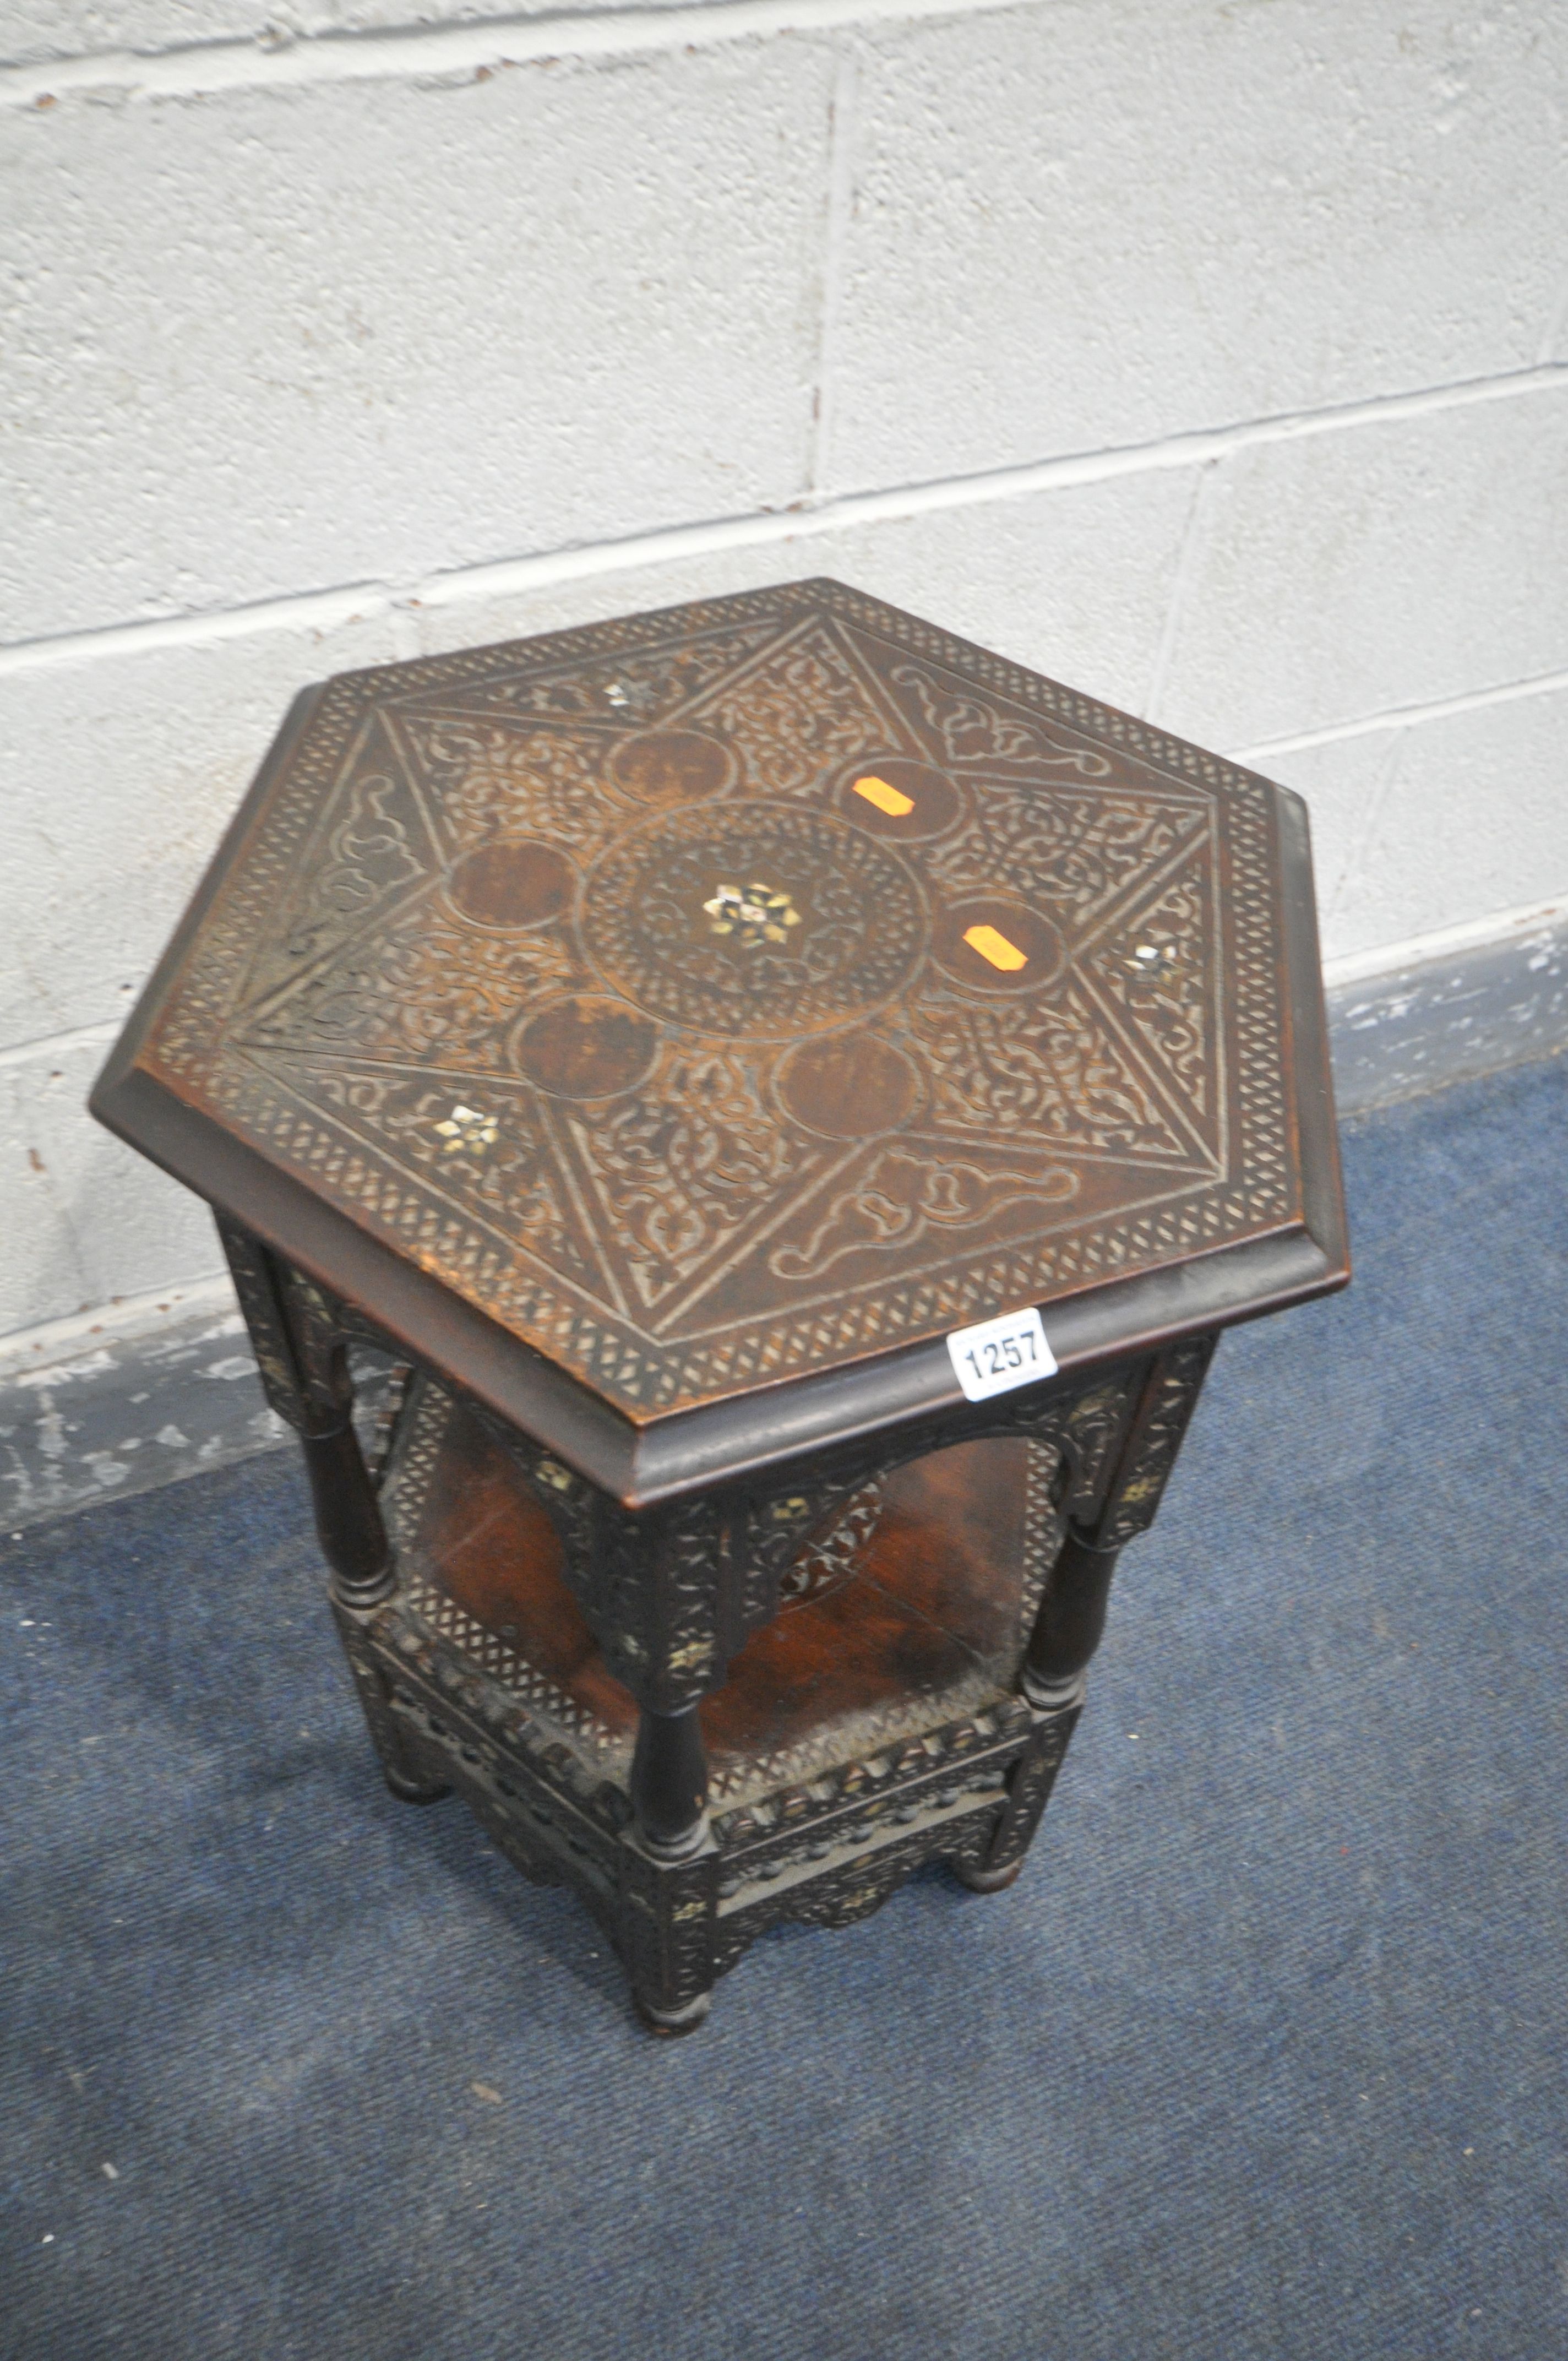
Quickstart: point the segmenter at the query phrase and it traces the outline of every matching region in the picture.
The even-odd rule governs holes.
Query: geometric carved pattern
[[[1021,1566],[1022,1590],[1019,1638],[1026,1643],[1034,1626],[1045,1590],[1047,1579],[1065,1536],[1064,1521],[1057,1504],[1057,1482],[1060,1466],[1059,1454],[1041,1441],[1032,1441],[1027,1447],[1025,1499]]]
[[[416,1580],[405,1588],[406,1603],[439,1638],[449,1642],[512,1696],[532,1706],[578,1738],[599,1755],[608,1757],[616,1752],[615,1734],[488,1630],[466,1613],[430,1583]]]
[[[417,1536],[453,1408],[453,1397],[438,1384],[426,1380],[409,1402],[401,1420],[397,1450],[379,1498],[389,1534],[404,1571],[400,1597],[432,1632],[489,1676],[507,1694],[546,1716],[557,1729],[569,1731],[590,1761],[618,1758],[628,1751],[607,1726],[499,1635],[460,1608],[419,1564]]]
[[[354,675],[329,684],[220,883],[140,1060],[186,1100],[634,1418],[646,1418],[934,1334],[972,1319],[1276,1228],[1300,1210],[1281,1060],[1279,884],[1271,792],[1247,774],[838,585],[817,581]]]

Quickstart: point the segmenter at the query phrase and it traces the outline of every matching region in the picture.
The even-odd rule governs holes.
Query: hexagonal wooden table
[[[1075,1723],[1118,1549],[1151,1521],[1220,1328],[1339,1287],[1348,1275],[1303,807],[1279,787],[834,582],[813,581],[334,679],[301,696],[93,1096],[97,1115],[214,1204],[269,1400],[302,1438],[338,1624],[389,1784],[411,1801],[458,1791],[521,1870],[576,1888],[617,1945],[645,2022],[673,2033],[699,2021],[714,1981],[768,1925],[858,1919],[932,1860],[983,1892],[1015,1877]],[[395,1409],[367,1455],[352,1418],[355,1382],[376,1359],[394,1369]]]

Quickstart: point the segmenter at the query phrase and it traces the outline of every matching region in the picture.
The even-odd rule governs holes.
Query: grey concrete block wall
[[[1568,370],[1558,382],[1329,433],[1275,441],[1233,454],[1208,471],[1190,542],[1188,579],[1174,623],[1165,718],[1180,731],[1255,745],[1552,673],[1568,653],[1568,569],[1563,566],[1563,528],[1568,520]]]
[[[130,53],[143,58],[179,53],[186,48],[225,42],[262,41],[274,49],[307,38],[500,23],[556,14],[555,0],[10,0],[0,20],[6,58],[14,61],[49,64]],[[597,0],[598,7],[618,10],[660,7],[666,0]]]
[[[1388,5],[1382,0],[1277,0],[1269,7],[1172,6],[1168,0],[1058,1],[874,33],[866,43],[854,120],[854,202],[846,235],[833,476],[846,484],[967,471],[1481,378],[1538,362],[1563,284],[1545,219],[1563,200],[1563,29],[1551,5]],[[908,401],[907,355],[936,355],[929,404]]]
[[[832,60],[821,45],[782,39],[544,68],[436,90],[407,78],[107,109],[82,104],[24,121],[10,206],[30,348],[8,452],[24,468],[0,565],[0,628],[11,638],[102,627],[130,616],[225,608],[360,580],[400,582],[486,559],[786,503],[803,486],[810,441],[815,330]]]
[[[1355,1103],[1376,1094],[1379,1039],[1395,1085],[1442,1071],[1444,1040],[1500,1059],[1548,1043],[1563,998],[1530,967],[1568,889],[1568,15],[1549,0],[1285,0],[1246,10],[1221,1],[699,0],[699,5],[466,5],[466,0],[0,0],[0,237],[7,253],[6,533],[0,541],[0,1328],[27,1357],[38,1324],[205,1283],[216,1258],[202,1210],[86,1123],[81,1096],[296,687],[326,673],[800,574],[829,571],[1283,777],[1312,804],[1329,971],[1351,996]],[[1453,967],[1459,938],[1492,962],[1475,989]]]

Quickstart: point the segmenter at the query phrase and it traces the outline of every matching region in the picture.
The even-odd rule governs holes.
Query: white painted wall
[[[88,1124],[82,1095],[296,686],[326,673],[808,572],[831,572],[1287,779],[1311,799],[1330,963],[1399,966],[1420,939],[1568,889],[1568,11],[1556,0],[793,0],[484,8],[441,0],[0,0],[0,230],[8,256],[2,463],[16,478],[0,546],[0,705],[7,764],[0,862],[0,1333],[200,1279],[216,1261],[203,1211]]]

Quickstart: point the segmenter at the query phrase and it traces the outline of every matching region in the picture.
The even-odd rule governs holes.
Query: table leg
[[[395,1567],[377,1496],[352,1422],[353,1391],[345,1339],[335,1328],[328,1298],[239,1225],[220,1218],[218,1225],[269,1405],[300,1436],[321,1548],[328,1565],[334,1613],[388,1786],[400,1800],[427,1804],[447,1795],[451,1788],[421,1776],[406,1749],[380,1674],[363,1638],[364,1620],[395,1587]]]
[[[642,1841],[658,1857],[674,1861],[685,1858],[701,1844],[707,1790],[707,1766],[696,1705],[671,1715],[641,1708],[630,1776],[630,1795]]]
[[[1046,1710],[1056,1710],[1082,1698],[1085,1674],[1102,1637],[1112,1581],[1120,1554],[1120,1545],[1101,1546],[1096,1536],[1071,1526],[1055,1562],[1026,1653],[1021,1686],[1029,1701]]]
[[[1152,1524],[1204,1380],[1217,1339],[1205,1334],[1168,1348],[1152,1359],[1101,1497],[1071,1521],[1046,1588],[1026,1653],[1024,1686],[1032,1702],[1048,1710],[1058,1708],[1081,1693],[1082,1679],[1102,1637],[1111,1584],[1122,1547]]]
[[[332,1574],[334,1596],[346,1606],[367,1609],[388,1596],[394,1584],[390,1550],[379,1508],[352,1423],[347,1422],[322,1432],[302,1431],[301,1441],[311,1488],[318,1539]]]
[[[1016,1880],[1082,1708],[1087,1668],[1101,1642],[1119,1547],[1097,1548],[1092,1538],[1070,1527],[1054,1565],[1027,1649],[1020,1686],[1036,1716],[1032,1744],[1011,1777],[1008,1806],[982,1866],[955,1870],[959,1881],[981,1894],[1003,1890]]]
[[[1019,1684],[1035,1719],[1034,1741],[1012,1775],[1008,1804],[987,1857],[977,1869],[958,1872],[962,1882],[981,1892],[999,1891],[1016,1878],[1083,1706],[1086,1673],[1103,1635],[1110,1589],[1122,1547],[1152,1523],[1212,1359],[1215,1338],[1202,1335],[1168,1349],[1152,1359],[1104,1488],[1087,1518],[1072,1521],[1052,1569],[1025,1653]]]
[[[627,1896],[631,1908],[627,1953],[634,2004],[644,2025],[653,2033],[670,2037],[694,2030],[708,2014],[714,1976],[712,1930],[717,1905],[717,1851],[706,1817],[707,1769],[696,1705],[671,1715],[641,1708],[630,1784],[637,1821],[628,1850]]]

